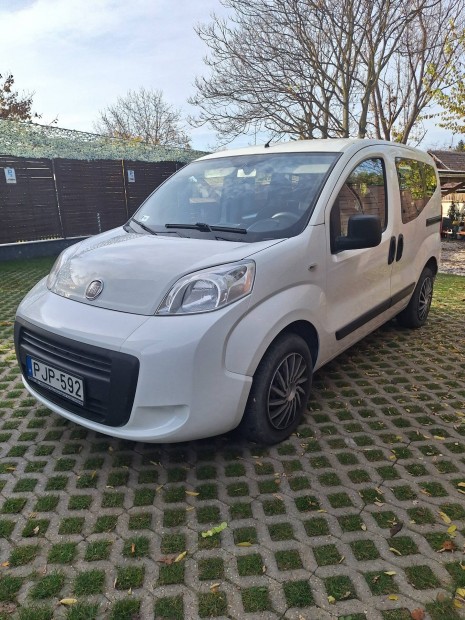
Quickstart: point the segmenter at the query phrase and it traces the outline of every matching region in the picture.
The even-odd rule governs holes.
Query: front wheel
[[[257,443],[269,445],[282,441],[294,432],[300,423],[308,401],[312,377],[312,359],[306,342],[297,334],[289,333],[280,336],[272,343],[256,370],[240,429],[246,438]]]
[[[419,328],[425,324],[428,316],[432,300],[434,280],[434,273],[429,267],[425,267],[417,283],[408,306],[401,312],[397,316],[397,321],[401,326],[411,328]]]

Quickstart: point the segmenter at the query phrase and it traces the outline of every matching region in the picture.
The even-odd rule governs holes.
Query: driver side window
[[[364,161],[353,170],[342,187],[331,209],[330,216],[330,228],[331,252],[335,253],[335,242],[338,237],[347,237],[349,216],[356,214],[365,214],[376,215],[380,217],[382,231],[386,228],[387,221],[385,172],[383,160],[379,158],[372,158]]]

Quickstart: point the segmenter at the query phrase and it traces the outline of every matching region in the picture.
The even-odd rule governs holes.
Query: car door
[[[360,153],[351,160],[342,174],[325,211],[325,228],[327,237],[326,284],[326,327],[333,337],[332,356],[374,329],[383,322],[383,315],[390,305],[390,280],[393,260],[391,239],[393,235],[391,218],[388,214],[389,195],[387,179],[388,167],[381,151],[371,151],[364,156]],[[336,251],[335,241],[338,236],[346,237],[349,217],[358,213],[379,215],[381,222],[382,234],[381,243],[376,247],[353,250]]]
[[[399,309],[405,306],[413,291],[417,280],[424,266],[431,255],[430,245],[427,238],[437,236],[441,215],[439,197],[432,198],[438,191],[438,184],[435,170],[432,166],[397,148],[393,153],[393,162],[396,172],[397,190],[392,192],[392,212],[395,223],[394,231],[396,246],[395,258],[391,278],[391,293],[393,306],[398,305]]]

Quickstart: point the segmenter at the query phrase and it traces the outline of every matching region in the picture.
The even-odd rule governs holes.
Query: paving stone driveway
[[[29,398],[20,381],[13,350],[12,325],[15,307],[27,288],[50,268],[51,260],[0,264],[0,620],[13,616],[22,620],[75,619],[202,618],[393,620],[424,617],[445,620],[462,617],[460,598],[465,592],[465,565],[461,564],[465,539],[465,278],[439,275],[434,303],[428,326],[418,331],[401,330],[391,322],[317,373],[309,412],[297,435],[281,445],[262,450],[232,436],[164,447],[124,442],[101,436],[63,420]]]

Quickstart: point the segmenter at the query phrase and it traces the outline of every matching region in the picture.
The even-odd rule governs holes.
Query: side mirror
[[[348,233],[346,237],[337,237],[335,241],[335,251],[351,250],[375,247],[380,244],[382,235],[381,222],[379,216],[375,215],[356,214],[351,216],[348,221]]]

